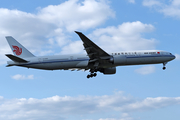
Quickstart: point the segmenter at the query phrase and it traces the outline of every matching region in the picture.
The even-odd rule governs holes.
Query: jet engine
[[[101,73],[106,74],[115,74],[116,72],[116,67],[111,67],[113,68],[103,68],[99,70]]]

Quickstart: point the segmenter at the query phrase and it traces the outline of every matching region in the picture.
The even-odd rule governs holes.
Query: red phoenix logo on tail
[[[15,54],[19,56],[19,54],[20,56],[22,52],[22,48],[17,47],[19,46],[13,46],[12,44],[13,50],[14,48],[13,52],[15,52]]]

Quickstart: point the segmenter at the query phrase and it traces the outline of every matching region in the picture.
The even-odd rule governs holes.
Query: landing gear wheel
[[[96,77],[97,75],[97,73],[94,73],[93,76]]]
[[[90,77],[93,77],[93,74],[90,74]]]
[[[165,65],[166,67],[167,62],[164,62],[163,65],[163,69],[164,71],[166,69]]]
[[[167,69],[165,68],[167,67],[163,67],[163,70]]]
[[[98,76],[97,75],[97,73],[90,73],[92,74],[88,75],[87,76],[88,79],[94,77]]]
[[[88,80],[90,77],[90,75],[87,75]]]

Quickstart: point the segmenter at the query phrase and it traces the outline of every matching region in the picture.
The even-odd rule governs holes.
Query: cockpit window
[[[172,53],[169,54],[172,55]]]

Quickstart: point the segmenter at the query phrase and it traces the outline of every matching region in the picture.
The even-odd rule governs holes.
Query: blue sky
[[[19,0],[13,1],[11,0],[1,1],[0,8],[0,66],[1,76],[0,83],[0,120],[40,120],[44,119],[59,120],[153,120],[157,120],[162,119],[167,120],[171,119],[175,120],[179,120],[180,106],[180,83],[179,79],[180,57],[179,40],[180,36],[179,32],[180,12],[180,0],[121,0],[117,1],[107,0],[42,0],[34,1],[36,0],[26,1]],[[63,71],[48,71],[31,69],[16,67],[5,67],[8,59],[3,54],[12,53],[4,37],[11,35],[21,43],[35,55],[74,54],[78,54],[85,53],[80,38],[73,31],[81,31],[107,52],[111,52],[131,50],[148,50],[152,49],[169,51],[176,55],[176,60],[169,62],[165,71],[162,70],[163,65],[127,66],[118,67],[116,75],[104,75],[100,73],[94,79],[86,79],[87,72],[77,71],[79,72]]]

